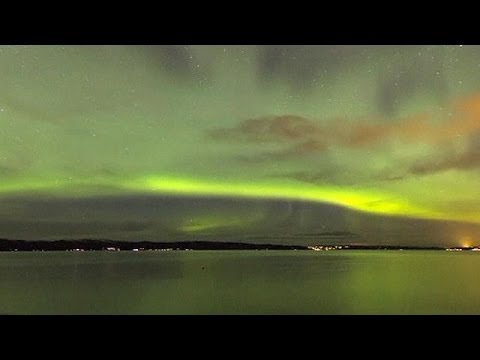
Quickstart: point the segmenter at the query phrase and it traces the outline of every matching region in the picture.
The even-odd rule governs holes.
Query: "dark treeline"
[[[266,249],[275,250],[307,250],[307,246],[288,245],[256,244],[229,242],[199,241],[165,242],[130,242],[110,240],[92,240],[88,239],[51,241],[41,240],[34,241],[16,240],[0,239],[0,251],[61,251],[81,249],[84,250],[106,250],[109,248],[115,248],[121,250],[131,250],[135,249],[152,250],[172,249],[177,250],[185,250],[189,249],[196,250],[262,250]]]

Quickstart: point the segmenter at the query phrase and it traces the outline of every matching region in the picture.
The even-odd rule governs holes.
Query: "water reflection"
[[[301,251],[185,251],[179,252],[121,252],[117,253],[95,252],[73,253],[0,253],[0,313],[41,314],[305,314],[391,314],[480,313],[480,288],[476,284],[475,278],[480,268],[480,257],[474,253],[450,253],[439,251],[347,251],[325,252]]]

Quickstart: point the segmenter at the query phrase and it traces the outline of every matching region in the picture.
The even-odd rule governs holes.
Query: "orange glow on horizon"
[[[461,239],[461,246],[464,247],[472,247],[473,245],[472,237],[470,236],[463,236]]]

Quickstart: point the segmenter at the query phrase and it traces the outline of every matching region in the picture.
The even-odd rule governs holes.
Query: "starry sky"
[[[0,51],[0,238],[36,239],[99,238],[134,240],[233,240],[295,244],[316,242],[315,234],[334,231],[354,232],[355,237],[335,240],[368,244],[443,245],[475,245],[480,244],[480,46],[455,45],[443,46],[219,46],[1,46]]]

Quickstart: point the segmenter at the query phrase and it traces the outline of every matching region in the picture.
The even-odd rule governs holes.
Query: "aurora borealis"
[[[480,46],[216,46],[198,45],[194,46],[2,46],[0,54],[0,237],[38,239],[93,237],[98,238],[178,240],[196,238],[243,240],[260,235],[291,243],[306,241],[296,235],[332,231],[349,231],[360,235],[363,243],[472,245],[480,242]],[[290,235],[286,241],[277,234]]]

